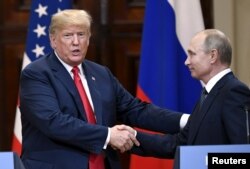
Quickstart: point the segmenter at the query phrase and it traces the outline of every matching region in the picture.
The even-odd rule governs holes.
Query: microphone
[[[244,108],[246,115],[246,122],[247,136],[247,144],[250,144],[250,140],[249,127],[249,118],[248,113],[249,115],[248,109],[249,111],[248,106],[245,106]]]

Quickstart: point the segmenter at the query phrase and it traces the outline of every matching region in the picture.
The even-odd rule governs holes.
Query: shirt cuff
[[[108,133],[105,143],[103,147],[103,149],[106,149],[110,140],[110,131],[111,133],[110,128],[108,128]]]
[[[190,114],[183,114],[180,120],[180,129],[182,130],[185,126],[186,125],[189,118]]]

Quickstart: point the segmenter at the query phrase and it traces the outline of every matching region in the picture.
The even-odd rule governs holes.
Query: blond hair
[[[75,26],[79,26],[87,30],[90,35],[91,33],[91,26],[92,18],[89,14],[89,13],[84,10],[72,9],[68,9],[59,12],[53,15],[52,14],[51,23],[49,29],[49,34],[53,35],[57,32],[55,31],[60,31],[66,27],[69,26],[73,25]]]

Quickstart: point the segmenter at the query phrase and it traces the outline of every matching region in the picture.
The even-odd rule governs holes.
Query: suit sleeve
[[[139,99],[132,96],[119,82],[110,72],[110,76],[113,86],[114,90],[116,94],[117,105],[117,117],[120,122],[130,126],[137,127],[163,133],[176,133],[180,131],[180,121],[182,114],[183,113],[173,111],[168,109],[164,109],[157,106],[153,104],[144,102]]]
[[[190,117],[184,129],[179,132],[175,134],[152,134],[138,131],[137,136],[138,141],[140,142],[140,146],[139,147],[135,146],[133,147],[132,152],[133,153],[142,156],[147,156],[161,158],[174,158],[175,153],[178,146],[182,145],[186,145],[188,136],[189,128],[192,117]]]
[[[172,135],[168,134],[164,135],[160,134],[151,134],[142,132],[138,132],[137,134],[137,138],[140,143],[140,145],[139,147],[135,146],[131,149],[131,152],[140,156],[145,156],[161,158],[173,158],[174,156],[177,145],[176,144],[176,135]]]

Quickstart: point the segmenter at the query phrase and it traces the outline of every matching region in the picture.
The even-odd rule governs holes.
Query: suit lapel
[[[204,101],[202,107],[198,106],[197,105],[192,115],[192,123],[190,125],[190,139],[191,145],[195,139],[197,135],[201,125],[205,117],[208,112],[211,105],[212,105],[215,98],[218,93],[218,90],[214,91],[216,92],[212,92],[212,90]]]
[[[84,62],[83,64],[83,68],[87,81],[91,96],[92,102],[93,102],[94,110],[96,117],[97,124],[102,124],[102,110],[101,97],[102,97],[99,91],[98,92],[97,82],[98,84],[98,79],[96,79],[96,77],[93,72],[95,71],[93,70]]]
[[[78,93],[77,89],[70,75],[54,54],[51,54],[49,59],[50,61],[49,62],[50,66],[53,71],[56,78],[64,85],[67,90],[72,96],[80,113],[80,115],[83,119],[87,121],[86,114],[83,105],[82,107],[82,102],[79,94]],[[94,74],[91,72],[95,72],[84,62],[83,63],[83,69],[86,77],[90,92],[92,100],[94,107],[94,111],[96,116],[97,122],[97,124],[102,124],[102,111],[101,100],[101,96],[98,90],[97,84],[98,80]]]
[[[206,99],[205,99],[201,108],[198,107],[200,106],[196,106],[192,116],[192,121],[190,125],[190,129],[189,134],[190,134],[189,141],[190,144],[194,144],[193,143],[197,135],[201,125],[207,113],[209,113],[209,110],[211,106],[212,106],[215,99],[220,93],[221,90],[220,90],[231,77],[233,77],[233,75],[234,74],[230,73],[226,75],[219,80],[209,93]]]
[[[72,78],[68,72],[60,62],[54,54],[52,54],[52,55],[50,58],[50,66],[53,71],[55,76],[65,87],[68,92],[72,95],[72,99],[74,100],[77,107],[80,113],[80,116],[87,121],[87,120],[84,109],[82,105],[82,102],[77,90],[77,89],[72,79]]]

